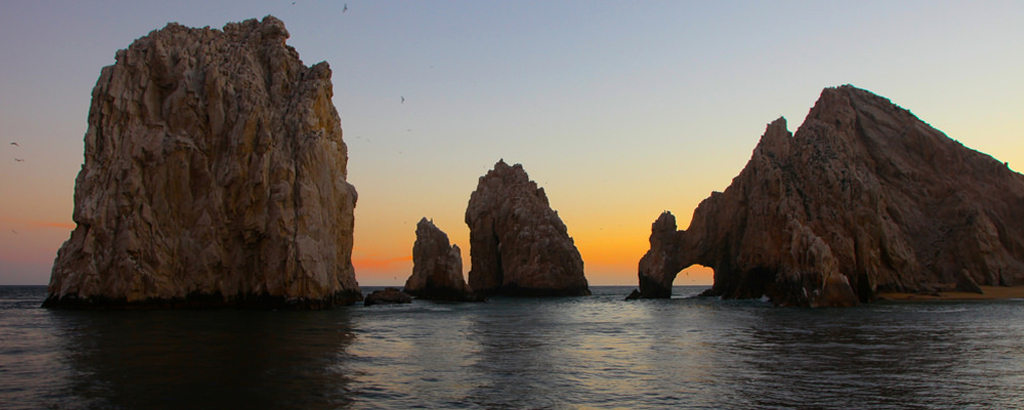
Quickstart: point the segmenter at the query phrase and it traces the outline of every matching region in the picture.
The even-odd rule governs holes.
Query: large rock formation
[[[286,41],[289,35],[280,19],[269,17],[228,24],[222,30],[189,28],[173,23],[134,42],[128,49],[116,52],[116,64],[104,68],[94,89],[85,138],[84,164],[76,180],[74,220],[78,225],[58,252],[49,287],[48,307],[93,307],[210,306],[239,305],[324,307],[362,300],[351,261],[356,190],[346,182],[347,150],[332,99],[331,70],[325,62],[307,68]]]
[[[710,294],[730,298],[770,297],[776,304],[804,306],[842,306],[872,300],[878,291],[910,292],[977,285],[1016,285],[1024,283],[1024,177],[988,155],[968,149],[886,99],[850,86],[826,89],[795,135],[788,132],[784,118],[770,124],[745,168],[723,193],[714,193],[698,206],[687,231],[676,231],[674,216],[664,213],[653,225],[650,250],[639,263],[640,290],[644,297],[667,297],[677,272],[694,263],[714,268],[715,282]]]
[[[510,167],[501,159],[493,169],[479,179],[478,186],[471,196],[464,219],[470,228],[471,258],[470,285],[474,291],[484,294],[556,296],[590,295],[583,269],[583,262],[565,226],[555,211],[551,209],[543,189],[530,179],[519,163]]]
[[[422,218],[417,225],[416,238],[413,249],[413,272],[405,284],[403,291],[420,299],[437,300],[464,301],[476,300],[471,289],[463,277],[461,251],[457,245],[450,245],[449,239],[447,235],[426,218]]]

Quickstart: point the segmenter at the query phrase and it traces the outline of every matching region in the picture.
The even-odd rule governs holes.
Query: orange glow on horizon
[[[384,258],[367,257],[359,258],[353,258],[352,263],[358,273],[359,270],[384,270],[392,268],[396,268],[408,265],[412,260],[412,255],[407,256]]]

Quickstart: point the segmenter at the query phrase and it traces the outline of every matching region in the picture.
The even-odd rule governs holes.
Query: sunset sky
[[[522,165],[547,194],[581,252],[591,285],[635,285],[638,258],[647,250],[651,224],[663,210],[671,210],[685,228],[696,205],[713,191],[723,191],[744,166],[768,122],[784,115],[795,132],[823,88],[849,83],[886,97],[970,148],[992,155],[1019,172],[1024,165],[1024,1],[705,1],[250,1],[31,1],[0,2],[0,284],[47,284],[56,251],[72,230],[74,180],[81,166],[90,94],[102,67],[114,63],[114,52],[171,20],[187,26],[220,28],[228,22],[273,15],[283,20],[305,65],[327,60],[333,69],[334,98],[349,149],[349,180],[358,190],[354,261],[361,285],[402,284],[410,274],[416,221],[427,216],[463,249],[464,266],[469,267],[468,231],[463,213],[479,178],[500,159]],[[711,284],[710,272],[695,270],[677,278],[676,285]]]

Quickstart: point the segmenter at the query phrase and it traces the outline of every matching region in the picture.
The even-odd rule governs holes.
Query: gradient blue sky
[[[46,284],[57,249],[70,234],[74,179],[80,169],[90,94],[102,66],[113,64],[116,50],[171,21],[194,27],[221,27],[226,23],[273,14],[286,22],[294,46],[307,66],[326,59],[334,71],[334,98],[350,150],[349,179],[359,190],[354,257],[361,285],[401,284],[410,273],[415,222],[428,216],[462,248],[468,270],[468,231],[462,217],[476,182],[499,158],[522,165],[544,189],[582,252],[591,284],[636,284],[636,262],[646,249],[650,225],[662,210],[672,210],[685,227],[697,203],[714,190],[723,190],[746,163],[767,122],[784,115],[794,131],[824,87],[850,83],[887,97],[969,147],[992,155],[1020,171],[1024,158],[1024,1],[718,1],[698,2],[654,1],[303,1],[104,1],[0,1],[0,229],[0,284]],[[680,276],[676,284],[711,283],[707,271]]]

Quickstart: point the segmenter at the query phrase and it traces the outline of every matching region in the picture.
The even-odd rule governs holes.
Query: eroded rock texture
[[[225,25],[224,30],[188,28],[172,23],[135,41],[128,49],[117,51],[116,64],[104,68],[94,89],[85,138],[84,164],[76,180],[74,219],[77,226],[55,259],[46,307],[91,307],[212,306],[235,305],[324,307],[362,300],[350,260],[356,190],[346,182],[347,149],[332,98],[331,70],[325,62],[306,67],[286,41],[289,35],[280,19],[269,17]]]
[[[826,89],[795,136],[788,132],[784,118],[771,122],[747,165],[723,193],[714,193],[697,207],[688,230],[676,231],[673,215],[665,213],[653,225],[650,250],[638,264],[643,297],[667,297],[677,272],[695,263],[715,269],[715,283],[709,294],[730,298],[755,298],[767,294],[776,304],[803,306],[845,306],[871,300],[878,291],[910,292],[977,285],[1018,285],[1024,283],[1024,177],[988,155],[968,149],[886,99],[850,86]]]
[[[467,284],[463,276],[463,267],[460,248],[456,245],[451,245],[448,236],[429,220],[424,218],[417,224],[416,239],[413,249],[413,272],[405,284],[403,291],[420,299],[437,300],[462,301],[476,300],[471,289]]]
[[[543,189],[530,179],[520,164],[510,166],[500,160],[493,169],[479,179],[478,186],[471,196],[465,218],[470,230],[471,254],[471,270],[469,274],[469,284],[475,292],[485,294],[557,296],[590,295],[580,255],[564,224],[550,205]]]

